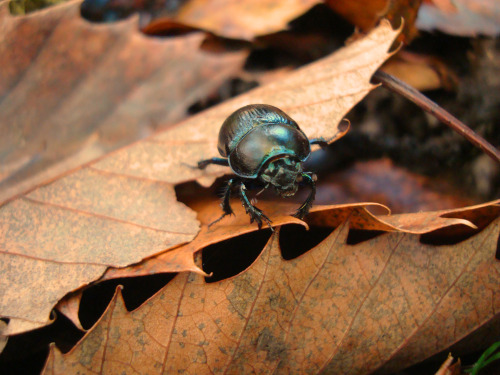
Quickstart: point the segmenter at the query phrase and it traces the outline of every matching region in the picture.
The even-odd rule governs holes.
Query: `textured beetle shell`
[[[301,161],[305,161],[310,154],[310,142],[294,120],[278,108],[263,104],[244,106],[229,116],[223,124],[220,130],[218,148],[221,155],[227,157],[231,168],[235,174],[247,178],[257,178],[259,172],[266,162],[276,157],[284,155],[292,156]]]
[[[299,129],[298,124],[280,109],[270,105],[264,104],[253,104],[242,107],[234,112],[225,120],[220,129],[218,141],[218,148],[219,152],[222,156],[227,157],[244,136],[253,129],[262,125],[277,124],[288,124],[295,128]]]

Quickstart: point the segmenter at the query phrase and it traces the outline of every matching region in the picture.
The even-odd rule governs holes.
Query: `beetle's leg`
[[[229,166],[229,164],[228,159],[216,157],[215,157],[208,159],[199,161],[197,164],[197,168],[201,169],[205,169],[209,164],[213,164],[225,166]]]
[[[311,207],[315,198],[316,192],[316,186],[315,182],[316,176],[312,173],[307,173],[303,172],[301,175],[302,179],[310,185],[311,191],[309,195],[302,205],[299,208],[294,215],[296,217],[300,219],[304,218],[308,214]]]
[[[237,184],[242,182],[240,180],[236,178],[232,178],[227,183],[223,198],[221,205],[222,209],[224,213],[223,217],[227,215],[234,215],[234,213],[230,205],[230,201],[231,191],[233,187]]]
[[[209,228],[213,225],[221,220],[226,216],[229,215],[233,215],[234,213],[230,205],[230,198],[232,189],[235,185],[240,183],[241,184],[240,180],[236,178],[233,178],[228,181],[221,204],[221,205],[223,212],[222,216],[208,225]]]
[[[245,185],[241,182],[239,191],[240,195],[240,198],[242,202],[247,214],[249,214],[251,223],[256,222],[260,230],[262,226],[262,219],[266,221],[271,230],[274,231],[271,221],[260,209],[253,205],[251,203],[246,194],[246,189]]]

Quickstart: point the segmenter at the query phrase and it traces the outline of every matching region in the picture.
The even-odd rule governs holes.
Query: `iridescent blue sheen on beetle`
[[[223,215],[211,225],[220,220],[225,216],[233,213],[229,203],[230,195],[233,188],[239,187],[239,196],[252,222],[256,221],[260,229],[262,225],[262,219],[266,221],[271,228],[271,220],[259,209],[251,203],[246,194],[245,180],[259,180],[266,188],[272,185],[278,194],[285,197],[294,195],[297,191],[299,182],[303,181],[311,186],[311,192],[306,200],[296,212],[295,217],[303,218],[309,211],[315,197],[315,174],[308,172],[303,172],[302,165],[307,159],[311,152],[311,144],[318,144],[323,147],[327,145],[326,141],[322,139],[309,140],[297,123],[281,110],[270,105],[262,104],[254,104],[240,108],[229,116],[224,122],[221,127],[218,140],[218,152],[225,158],[212,158],[198,162],[198,168],[203,169],[209,164],[228,165],[236,176],[229,181],[222,203]]]

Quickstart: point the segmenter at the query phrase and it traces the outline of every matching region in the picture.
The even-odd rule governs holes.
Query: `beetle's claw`
[[[264,220],[265,220],[272,232],[274,232],[274,228],[272,226],[272,222],[267,216],[263,215]],[[260,226],[259,229],[261,229]]]
[[[234,214],[233,210],[229,207],[230,208],[226,208],[221,205],[224,213],[224,216],[229,215],[234,215]]]
[[[196,170],[201,169],[203,169],[199,167],[199,163],[196,165],[192,165],[184,162],[180,162],[180,164],[191,169]]]
[[[312,203],[305,206],[306,207],[299,208],[293,216],[301,220],[308,214],[311,207],[312,207]]]
[[[303,213],[302,210],[297,210],[295,214],[292,215],[292,216],[301,220],[307,215],[307,213]]]
[[[274,231],[274,229],[272,226],[272,222],[263,212],[263,211],[258,208],[254,206],[252,208],[247,209],[247,214],[249,214],[250,218],[250,223],[256,222],[258,226],[259,230],[262,229],[263,220],[266,221],[266,222],[271,230]]]

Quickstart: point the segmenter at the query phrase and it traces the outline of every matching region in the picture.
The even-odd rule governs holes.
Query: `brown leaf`
[[[355,1],[345,0],[326,0],[326,3],[336,12],[345,18],[362,31],[367,32],[377,25],[381,19],[388,19],[394,27],[400,27],[402,18],[404,21],[403,30],[397,41],[408,43],[417,35],[417,31],[414,25],[418,12],[422,0],[359,0]]]
[[[2,206],[0,210],[0,247],[2,251],[1,272],[9,282],[2,284],[2,315],[10,318],[7,334],[11,334],[47,324],[50,311],[56,302],[68,292],[99,278],[108,266],[125,266],[178,244],[190,241],[198,231],[195,213],[176,201],[173,187],[160,182],[129,178],[106,173],[87,167],[35,190],[24,197]]]
[[[247,55],[247,51],[219,54],[204,52],[199,48],[205,36],[201,33],[165,39],[147,37],[138,31],[138,17],[112,24],[100,25],[92,24],[80,17],[80,1],[73,1],[25,16],[13,16],[9,14],[7,0],[0,3],[0,67],[0,150],[0,202],[47,180],[150,133],[156,128],[177,122],[184,116],[187,108],[239,71]]]
[[[211,184],[215,177],[229,172],[228,168],[212,166],[205,171],[196,170],[186,164],[194,165],[198,160],[214,156],[219,128],[224,119],[234,110],[248,103],[267,103],[284,109],[298,122],[309,137],[323,136],[327,139],[342,133],[343,126],[338,127],[345,114],[374,87],[369,82],[372,74],[389,56],[387,51],[397,34],[388,23],[384,23],[370,34],[336,53],[291,74],[287,79],[264,86],[196,116],[169,130],[132,145],[36,189],[0,207],[0,246],[2,257],[0,271],[9,282],[0,284],[1,315],[10,318],[7,334],[17,333],[47,324],[50,310],[65,294],[99,278],[108,266],[124,267],[192,240],[199,230],[194,212],[176,200],[173,185],[198,178],[203,184]]]
[[[369,211],[390,211],[387,207],[374,203],[361,203],[329,206],[319,205],[314,206],[304,222],[288,215],[298,206],[280,201],[261,201],[257,205],[273,218],[273,224],[277,227],[287,224],[299,224],[308,228],[312,226],[335,228],[348,219],[350,228],[377,231],[397,231],[418,234],[428,233],[440,229],[449,235],[459,234],[463,235],[468,232],[455,228],[477,229],[476,221],[481,230],[499,216],[500,206],[493,202],[461,209],[402,215],[375,215]],[[202,224],[201,230],[197,237],[191,242],[148,259],[140,263],[124,268],[109,268],[98,282],[119,278],[144,276],[153,274],[189,271],[208,276],[195,262],[195,253],[210,245],[257,230],[255,224],[251,224],[240,204],[232,205],[236,215],[226,218],[210,228],[206,226],[221,215],[218,202],[204,197],[195,201],[190,201],[189,206],[197,211]],[[78,315],[78,311],[82,290],[64,298],[57,306],[58,310],[67,316],[75,325],[83,330]],[[470,220],[462,218],[467,216]]]
[[[76,292],[71,293],[60,301],[59,302],[56,307],[57,310],[63,314],[73,322],[77,328],[83,331],[85,330],[82,325],[80,321],[78,313],[79,313],[79,309],[82,296],[81,290]]]
[[[435,230],[460,225],[470,228],[477,229],[473,222],[459,218],[446,218],[445,215],[455,213],[459,215],[463,211],[448,211],[400,215],[374,215],[369,210],[375,208],[390,211],[387,207],[374,203],[363,203],[323,206],[314,206],[304,222],[291,216],[296,206],[279,202],[259,202],[259,207],[273,218],[273,224],[277,227],[287,224],[297,224],[304,225],[307,229],[311,226],[328,227],[336,227],[349,218],[349,228],[378,231],[395,231],[419,234],[428,233]],[[248,217],[240,205],[234,206],[235,216],[227,217],[222,221],[207,229],[207,224],[220,217],[220,208],[217,202],[212,201],[199,211],[199,217],[202,221],[202,229],[196,238],[189,243],[158,255],[139,264],[120,269],[109,268],[99,281],[123,277],[141,276],[159,273],[190,271],[206,275],[195,263],[194,254],[212,244],[248,233],[256,231],[257,227],[249,222]],[[484,214],[484,220],[488,220],[487,225],[497,217],[500,207],[490,203],[471,208],[472,212],[478,211]],[[492,210],[488,216],[487,209]]]
[[[218,202],[211,200],[205,200],[198,203],[189,203],[190,207],[195,208],[202,223],[202,229],[195,239],[189,243],[158,255],[139,264],[120,269],[109,268],[99,281],[125,277],[140,276],[159,273],[190,271],[205,275],[207,274],[196,265],[194,254],[212,244],[258,230],[255,224],[250,223],[243,207],[238,204],[233,204],[234,216],[226,217],[218,223],[208,228],[208,224],[217,219],[221,214]],[[259,201],[258,206],[273,219],[273,226],[279,227],[286,224],[300,224],[308,229],[309,225],[336,227],[348,218],[350,219],[350,227],[357,229],[386,230],[399,230],[394,227],[386,224],[370,213],[366,208],[375,205],[383,210],[390,211],[386,207],[373,203],[362,203],[345,205],[319,206],[313,207],[310,214],[306,217],[305,222],[290,216],[298,206],[279,201]],[[456,222],[450,219],[442,221],[443,225],[452,225]],[[464,220],[460,222],[468,222]]]
[[[190,203],[191,208],[195,207],[202,225],[201,230],[193,241],[149,259],[141,263],[123,269],[109,268],[99,281],[123,277],[141,276],[156,273],[161,273],[191,271],[206,275],[194,262],[194,253],[212,244],[258,230],[255,223],[250,223],[249,218],[241,204],[236,203],[231,204],[235,214],[222,220],[209,228],[208,225],[221,216],[221,209],[218,201],[213,199],[201,201],[197,204]],[[291,216],[294,208],[289,205],[273,201],[260,201],[258,205],[273,221],[273,226],[279,227],[285,224],[293,224],[306,225],[303,221]]]
[[[161,30],[168,29],[172,21],[184,25],[209,31],[227,38],[252,40],[257,36],[271,33],[286,29],[289,22],[301,15],[315,5],[322,2],[318,0],[262,0],[258,1],[248,0],[192,0],[182,6],[177,14],[173,17],[168,19],[158,18],[144,28],[145,33],[157,33]]]
[[[500,215],[500,200],[474,206],[455,209],[451,209],[431,212],[423,212],[408,214],[402,214],[386,216],[378,216],[378,219],[396,227],[403,231],[422,234],[436,230],[446,228],[449,236],[451,233],[451,226],[462,224],[462,233],[465,225],[470,232],[470,229],[483,228],[490,224],[490,222]]]
[[[344,205],[344,207],[334,206],[316,206],[312,211],[310,216],[307,220],[308,224],[312,225],[337,227],[343,221],[350,217],[351,229],[360,229],[376,231],[394,231],[418,234],[428,233],[435,230],[458,225],[462,225],[470,228],[477,229],[476,225],[472,222],[468,220],[459,218],[447,218],[443,215],[450,211],[417,213],[413,214],[393,215],[375,215],[366,209],[374,206],[378,208],[376,204],[363,203],[359,204]],[[491,222],[496,216],[489,216]],[[490,205],[495,204],[490,202],[484,205]]]
[[[416,234],[389,233],[355,245],[347,245],[348,224],[344,224],[312,250],[293,260],[284,261],[280,254],[278,236],[273,236],[258,259],[244,272],[232,278],[208,284],[197,274],[179,274],[162,290],[135,311],[128,313],[118,292],[101,319],[69,354],[63,355],[53,346],[44,373],[58,374],[79,371],[113,373],[131,372],[140,368],[142,373],[211,373],[217,372],[240,373],[331,373],[368,374],[378,369],[393,371],[417,362],[445,348],[489,321],[498,314],[500,303],[497,293],[500,280],[500,263],[494,258],[500,227],[500,219],[484,230],[468,240],[453,246],[435,246],[422,244]]]
[[[273,218],[273,225],[277,227],[287,224],[297,224],[304,225],[307,229],[311,226],[335,228],[348,219],[350,228],[377,231],[397,231],[418,234],[428,233],[440,229],[459,226],[471,230],[484,227],[492,222],[500,213],[500,201],[485,203],[477,206],[431,212],[421,212],[413,214],[390,215],[390,209],[378,203],[355,203],[331,205],[314,205],[309,215],[302,221],[290,216],[301,203],[288,203],[288,201],[274,200],[259,200],[258,205],[266,214]],[[125,277],[141,276],[159,273],[190,271],[206,275],[194,262],[194,253],[212,244],[248,233],[257,231],[256,225],[251,223],[243,208],[236,199],[231,200],[235,216],[227,216],[221,221],[209,228],[207,226],[221,216],[219,201],[214,199],[209,193],[202,195],[196,192],[190,192],[191,199],[186,202],[190,208],[196,211],[202,227],[196,238],[191,242],[148,259],[141,263],[124,268],[109,268],[99,281]]]
[[[288,215],[298,206],[280,201],[261,201],[258,206],[271,215],[275,226],[293,223],[303,225],[307,228],[314,226],[335,228],[348,219],[350,229],[378,231],[396,231],[417,234],[424,234],[436,231],[448,237],[456,235],[463,236],[472,233],[478,229],[483,229],[500,215],[500,200],[474,206],[440,211],[393,215],[375,214],[371,211],[390,211],[387,207],[374,203],[361,203],[338,205],[314,205],[304,222]],[[201,231],[194,240],[186,244],[148,259],[140,263],[124,268],[108,268],[98,282],[119,278],[144,276],[154,274],[189,271],[208,276],[195,262],[195,253],[210,245],[257,230],[254,224],[250,224],[242,206],[233,202],[234,216],[228,217],[209,229],[207,225],[217,219],[221,214],[218,202],[200,195],[187,203],[197,212],[202,224]],[[68,317],[77,327],[83,330],[78,316],[78,312],[82,290],[65,297],[58,304],[57,309]]]

